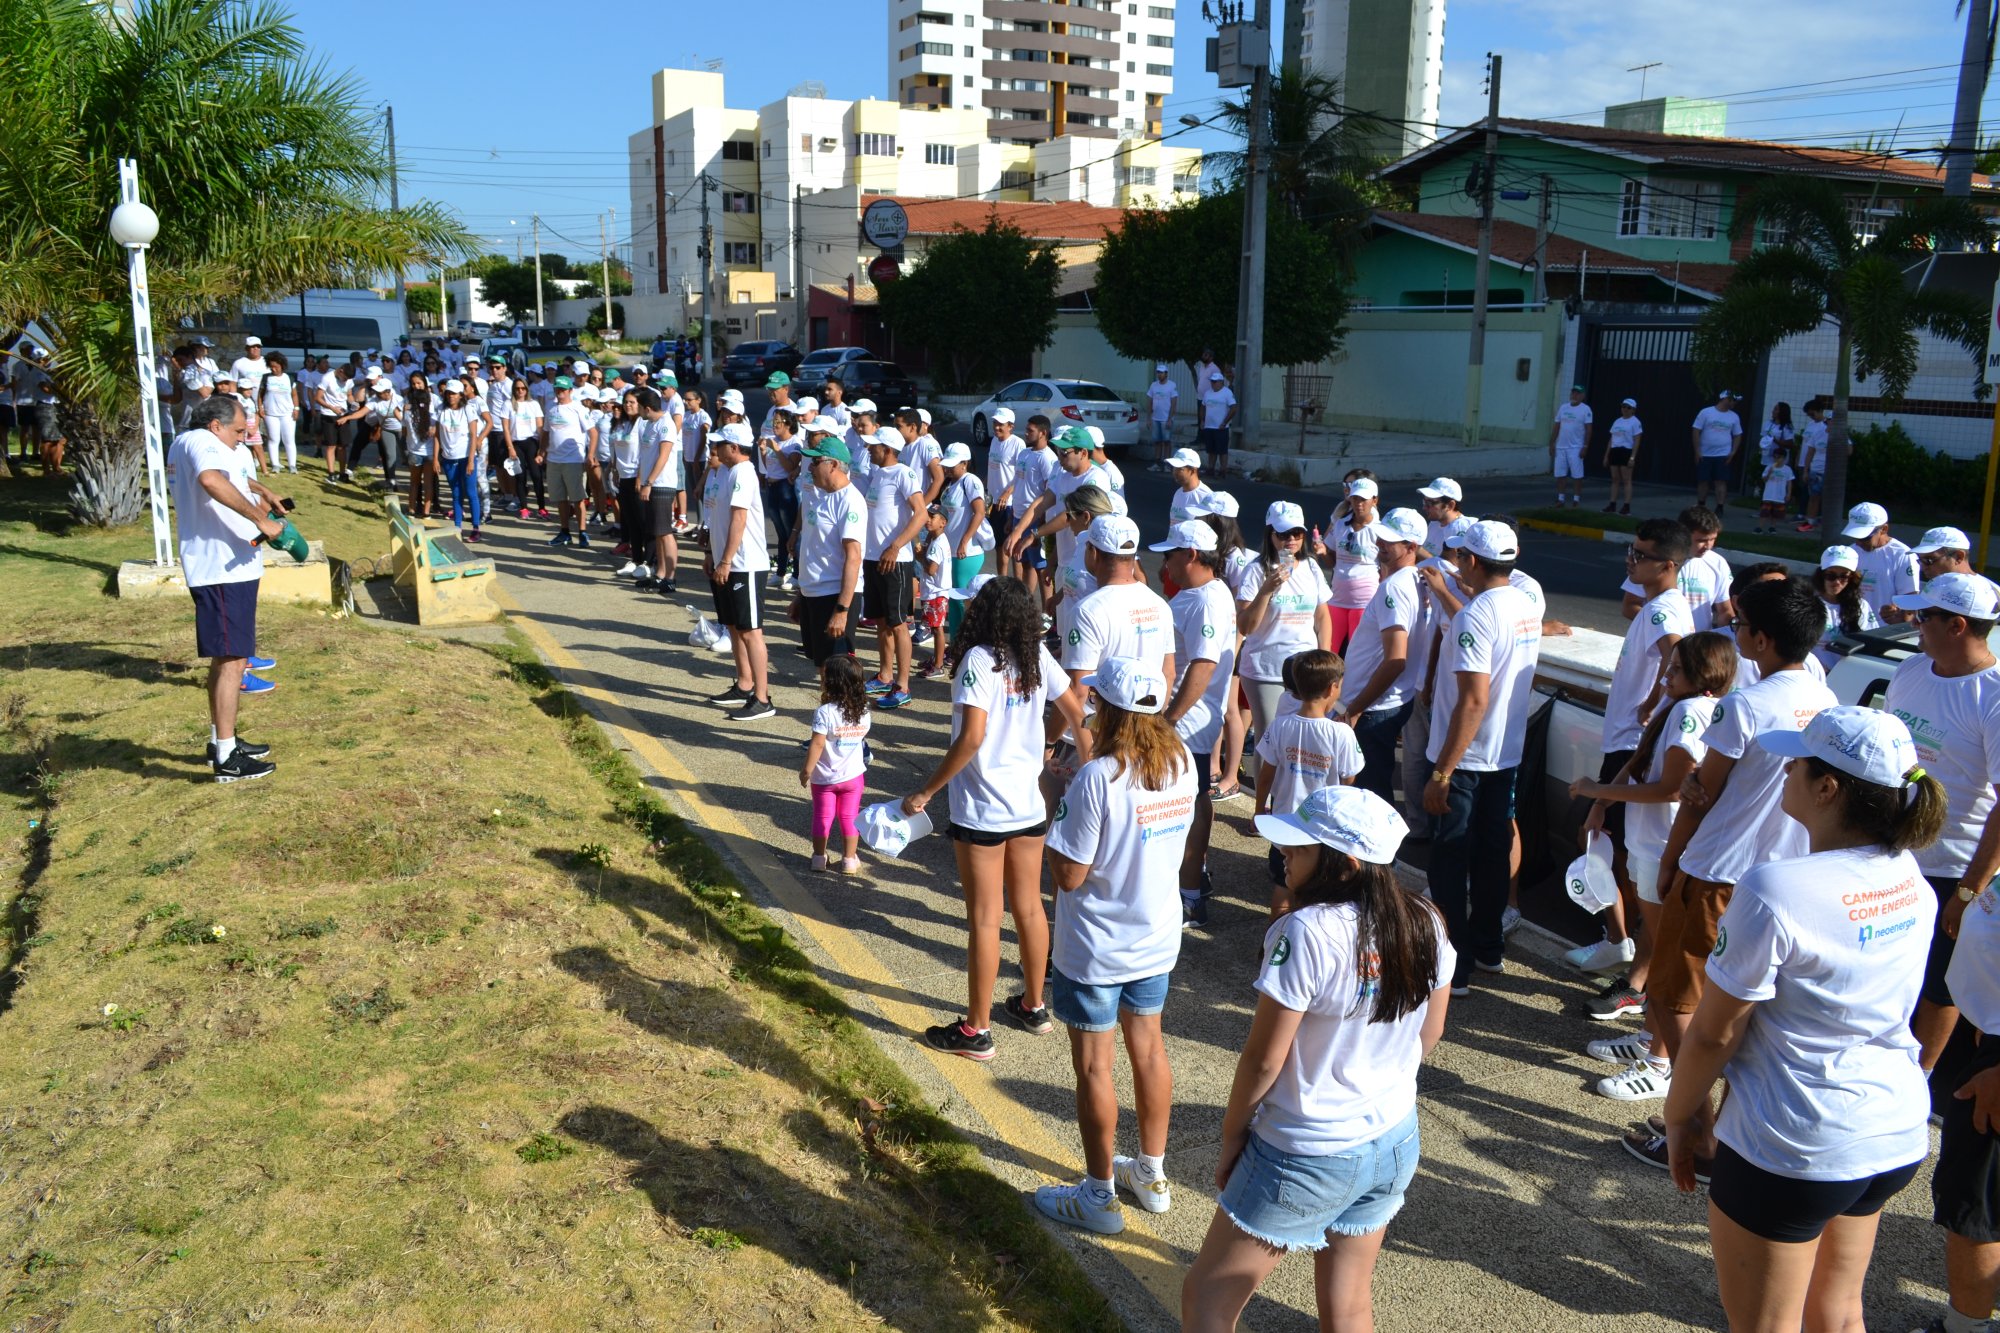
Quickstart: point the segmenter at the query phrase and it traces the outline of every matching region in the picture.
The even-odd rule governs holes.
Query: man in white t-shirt
[[[1340,715],[1354,731],[1365,763],[1356,783],[1391,802],[1396,743],[1415,707],[1426,677],[1433,634],[1432,605],[1415,573],[1427,532],[1426,520],[1413,509],[1396,508],[1379,517],[1368,530],[1376,545],[1379,581],[1348,642],[1345,657],[1345,688]]]
[[[212,728],[208,756],[216,782],[232,782],[267,777],[276,768],[268,759],[269,747],[241,742],[235,732],[237,709],[248,661],[255,654],[257,598],[262,569],[260,541],[279,538],[285,526],[269,514],[283,509],[283,501],[251,476],[245,440],[249,422],[240,402],[231,395],[216,395],[195,404],[188,429],[174,440],[169,451],[170,483],[177,518],[180,567],[195,603],[197,651],[210,662],[207,685]]]
[[[1166,461],[1171,445],[1173,411],[1179,396],[1178,386],[1171,380],[1168,365],[1159,362],[1155,368],[1155,379],[1146,388],[1155,458],[1150,470],[1157,472],[1168,471]]]
[[[803,646],[817,669],[831,656],[853,653],[849,625],[853,619],[853,601],[861,590],[868,508],[861,489],[850,480],[851,455],[844,441],[817,430],[801,453],[811,485],[810,499],[802,505],[798,541],[798,593],[794,600],[794,617],[800,626]]]
[[[1002,547],[1004,571],[1022,580],[1040,601],[1044,572],[1047,568],[1046,554],[1038,534],[1034,531],[1036,517],[1047,507],[1040,503],[1058,466],[1052,446],[1051,424],[1046,417],[1036,413],[1023,425],[1023,448],[1015,457],[1015,476],[1011,490],[1009,534]]]
[[[1055,538],[1055,563],[1058,568],[1068,565],[1075,552],[1077,537],[1070,529],[1065,508],[1066,498],[1084,485],[1095,484],[1110,494],[1109,479],[1092,459],[1093,443],[1081,427],[1067,427],[1052,443],[1055,468],[1045,473],[1038,495],[1022,517],[1011,540],[1014,555],[1047,538]],[[1020,458],[1017,488],[1031,464],[1029,454]]]
[[[1423,798],[1426,812],[1437,819],[1429,871],[1430,888],[1460,959],[1451,985],[1455,994],[1466,994],[1473,965],[1487,972],[1504,970],[1502,916],[1507,903],[1515,775],[1521,759],[1542,632],[1541,608],[1509,580],[1519,553],[1518,538],[1508,526],[1488,519],[1470,526],[1459,548],[1459,580],[1470,594],[1443,636],[1434,682],[1428,753],[1432,768]]]
[[[246,392],[251,391],[267,370],[261,339],[258,335],[252,334],[246,337],[244,355],[233,362],[231,369],[239,386],[243,386]]]
[[[1552,425],[1549,446],[1552,473],[1556,480],[1557,508],[1565,505],[1565,480],[1569,481],[1567,505],[1572,508],[1580,507],[1585,455],[1589,445],[1594,419],[1591,408],[1584,401],[1585,391],[1582,385],[1573,385],[1567,402],[1558,407]]]
[[[1857,549],[1862,598],[1885,623],[1902,623],[1908,616],[1895,604],[1921,587],[1921,570],[1912,549],[1890,533],[1888,512],[1880,505],[1865,501],[1850,508],[1842,533]]]
[[[703,572],[711,584],[719,622],[729,630],[735,669],[733,685],[711,698],[710,703],[737,709],[726,717],[735,722],[762,721],[777,715],[769,695],[767,650],[762,629],[760,575],[770,568],[762,490],[750,457],[754,446],[748,426],[734,421],[711,435],[713,466],[718,474],[706,497],[709,505]]]
[[[1694,420],[1691,432],[1691,441],[1695,456],[1697,484],[1696,505],[1704,505],[1711,491],[1715,498],[1713,509],[1718,513],[1725,512],[1729,471],[1743,434],[1741,421],[1734,407],[1736,399],[1729,390],[1719,392],[1715,405],[1703,407]]]
[[[1213,822],[1209,787],[1210,758],[1220,740],[1234,678],[1238,614],[1236,600],[1226,580],[1221,577],[1223,563],[1213,527],[1198,518],[1175,523],[1165,540],[1149,548],[1164,553],[1164,574],[1180,589],[1168,604],[1174,629],[1173,652],[1181,674],[1164,714],[1193,755],[1199,780],[1196,813],[1179,879],[1186,926],[1206,926],[1209,879],[1205,862]]]
[[[1421,512],[1426,522],[1424,549],[1431,557],[1443,556],[1448,533],[1462,517],[1463,490],[1460,484],[1450,477],[1437,477],[1427,486],[1418,488]]]
[[[1796,530],[1802,533],[1813,533],[1819,526],[1819,512],[1829,449],[1828,427],[1825,404],[1817,398],[1805,404],[1806,424],[1800,428],[1801,470],[1806,474],[1806,504]]]
[[[880,662],[878,671],[866,685],[878,709],[894,709],[908,703],[913,640],[909,622],[913,609],[912,578],[915,569],[912,541],[925,525],[927,516],[923,477],[900,459],[908,434],[895,428],[882,428],[869,441],[871,466],[862,485],[867,511],[862,582],[863,615],[875,624]]]
[[[1003,407],[995,410],[990,420],[991,431],[986,481],[987,517],[992,526],[996,542],[1003,552],[1012,524],[1012,491],[1016,480],[1018,457],[1026,445],[1015,433],[1015,414],[1010,409]]]
[[[1232,424],[1238,411],[1237,399],[1226,383],[1226,378],[1220,368],[1209,371],[1209,391],[1201,400],[1199,440],[1208,457],[1209,470],[1218,477],[1225,476]]]
[[[1945,573],[1931,580],[1922,592],[1899,597],[1898,606],[1914,614],[1922,655],[1903,660],[1891,680],[1882,706],[1906,723],[1924,769],[1945,787],[1947,819],[1938,840],[1915,851],[1919,865],[1939,899],[1938,929],[1930,947],[1920,1002],[1911,1027],[1920,1044],[1924,1070],[1933,1070],[1956,1024],[1958,1012],[1945,979],[1953,958],[1953,938],[1945,929],[2000,871],[2000,802],[2000,666],[1987,641],[2000,615],[2000,597],[1990,582],[1972,573]]]
[[[1077,604],[1073,623],[1062,645],[1061,664],[1071,676],[1079,703],[1088,706],[1082,679],[1104,659],[1114,657],[1138,659],[1170,681],[1176,677],[1172,611],[1166,602],[1143,581],[1138,565],[1140,534],[1136,522],[1119,514],[1094,517],[1085,534],[1084,566],[1098,586]],[[1076,737],[1080,759],[1089,758],[1088,734]]]

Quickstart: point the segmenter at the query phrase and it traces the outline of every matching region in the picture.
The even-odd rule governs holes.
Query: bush
[[[1902,503],[1969,513],[1977,509],[1984,494],[1986,464],[1984,459],[1956,459],[1939,450],[1926,450],[1896,421],[1852,434],[1852,452],[1849,463],[1848,492],[1850,499],[1869,500],[1887,505]]]
[[[604,306],[600,303],[592,308],[587,318],[585,327],[587,331],[598,332],[606,327]],[[613,327],[624,329],[625,313],[621,302],[614,300],[612,304],[613,317],[616,322]]]

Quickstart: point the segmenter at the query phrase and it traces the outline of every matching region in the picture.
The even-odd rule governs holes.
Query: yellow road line
[[[501,587],[493,595],[543,657],[561,673],[568,689],[593,703],[600,718],[655,770],[686,803],[699,824],[724,840],[776,902],[797,919],[839,968],[867,988],[882,1016],[913,1038],[931,1022],[929,1012],[895,995],[905,992],[900,982],[855,933],[833,920],[818,899],[781,864],[769,846],[753,836],[732,809],[711,799],[704,785],[662,743],[645,730],[600,679],[513,601]],[[1058,1143],[1025,1106],[1002,1092],[973,1063],[935,1051],[919,1041],[916,1045],[953,1089],[1031,1168],[1052,1179],[1069,1183],[1081,1177],[1083,1165],[1072,1147]],[[1175,1249],[1144,1223],[1142,1210],[1126,1208],[1126,1230],[1121,1235],[1096,1237],[1172,1316],[1179,1312],[1183,1263]]]

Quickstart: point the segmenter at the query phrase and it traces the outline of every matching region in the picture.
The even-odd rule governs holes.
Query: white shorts
[[[1642,902],[1657,905],[1661,903],[1658,880],[1662,862],[1658,858],[1645,856],[1632,850],[1628,845],[1626,852],[1626,864],[1628,873]]]
[[[1579,447],[1558,446],[1555,452],[1552,471],[1555,477],[1582,479],[1584,475],[1583,450]]]

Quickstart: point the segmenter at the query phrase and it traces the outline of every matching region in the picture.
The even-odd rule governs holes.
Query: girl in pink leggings
[[[837,819],[844,841],[842,873],[859,874],[857,817],[863,795],[867,759],[865,739],[871,723],[864,674],[852,656],[838,655],[828,658],[822,669],[822,695],[811,724],[812,733],[799,780],[812,791],[812,870],[826,870],[828,839]]]

